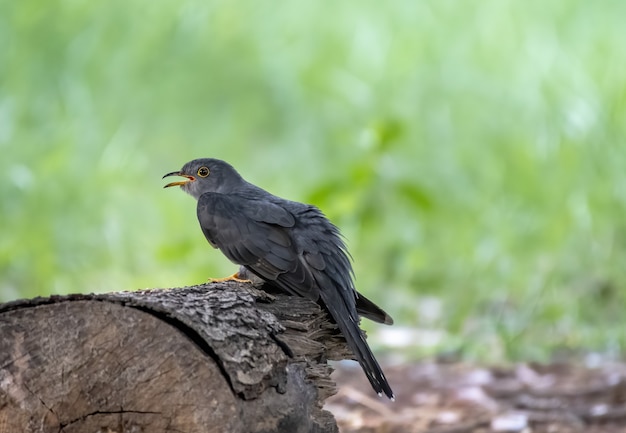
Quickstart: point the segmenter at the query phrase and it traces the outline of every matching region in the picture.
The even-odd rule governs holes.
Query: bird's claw
[[[208,281],[211,283],[215,283],[233,281],[241,283],[252,283],[252,281],[248,279],[240,279],[238,273],[234,273],[234,274],[227,277],[219,278],[210,278]]]

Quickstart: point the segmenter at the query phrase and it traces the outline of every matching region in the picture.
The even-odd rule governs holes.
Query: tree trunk
[[[162,432],[243,432],[337,432],[333,416],[322,409],[323,401],[335,392],[326,360],[346,358],[350,354],[324,312],[314,303],[304,299],[280,294],[270,295],[247,284],[227,282],[176,289],[82,295],[56,296],[0,304],[0,433],[29,432],[81,433]]]

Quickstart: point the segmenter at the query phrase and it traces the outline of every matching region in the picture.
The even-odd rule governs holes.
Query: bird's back
[[[204,233],[210,243],[218,248],[233,262],[241,265],[260,278],[289,293],[317,301],[328,310],[375,390],[393,398],[393,394],[385,377],[358,326],[359,316],[357,308],[358,296],[353,283],[353,272],[349,255],[337,227],[331,223],[317,207],[280,198],[249,184],[228,194],[208,193],[201,195],[198,204],[198,216]],[[375,317],[386,324],[388,316],[365,298],[367,308],[376,307]]]

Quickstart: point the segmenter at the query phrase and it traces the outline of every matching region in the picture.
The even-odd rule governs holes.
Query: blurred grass
[[[355,260],[358,288],[387,307],[401,325],[447,330],[446,338],[429,351],[460,351],[467,357],[494,360],[544,357],[557,350],[594,350],[620,357],[626,350],[624,303],[626,296],[626,181],[623,170],[626,164],[626,41],[623,23],[626,3],[618,1],[396,1],[383,4],[371,1],[331,3],[306,1],[276,4],[268,1],[66,1],[0,0],[0,300],[49,294],[188,285],[231,272],[233,267],[205,242],[196,224],[194,200],[178,191],[162,190],[161,176],[193,158],[207,156],[229,160],[249,180],[277,194],[317,204],[343,229]],[[420,304],[436,299],[440,313],[420,311]]]

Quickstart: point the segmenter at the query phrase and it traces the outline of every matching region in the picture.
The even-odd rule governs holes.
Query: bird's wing
[[[390,315],[377,305],[366,297],[359,293],[358,298],[356,302],[356,306],[359,316],[367,318],[378,323],[389,325],[394,324],[393,319]]]
[[[251,200],[231,195],[205,193],[199,198],[197,211],[200,224],[206,237],[211,244],[220,249],[232,262],[242,265],[264,279],[288,292],[317,301],[319,297],[335,321],[376,392],[385,394],[393,399],[393,393],[382,371],[358,326],[359,320],[357,312],[357,293],[354,288],[352,270],[348,253],[336,227],[329,222],[317,208],[288,202],[277,204],[269,200]]]
[[[349,255],[337,228],[315,207],[310,207],[298,215],[298,221],[307,221],[300,231],[296,226],[295,235],[304,252],[302,257],[316,282],[321,300],[337,324],[348,345],[361,365],[374,390],[379,394],[384,393],[391,399],[395,397],[383,372],[366,342],[365,338],[359,327],[358,311],[360,307],[369,307],[374,304],[365,298],[360,298],[354,286],[353,279],[353,273]],[[380,319],[387,322],[386,316]]]
[[[331,223],[316,207],[311,206],[298,213],[298,220],[304,222],[301,227],[296,227],[294,231],[296,240],[302,251],[301,259],[304,265],[311,273],[320,290],[337,297],[337,299],[323,299],[329,309],[333,308],[333,304],[340,301],[346,304],[351,316],[358,321],[355,305],[357,295],[353,281],[353,273],[349,254],[336,226]]]
[[[310,271],[303,261],[301,252],[293,236],[293,228],[296,223],[294,216],[283,207],[268,201],[242,199],[236,196],[214,193],[205,193],[198,200],[197,214],[200,225],[205,236],[211,245],[220,249],[227,258],[236,264],[243,265],[262,278],[275,283],[282,288],[297,295],[314,300],[318,300],[319,292]]]

